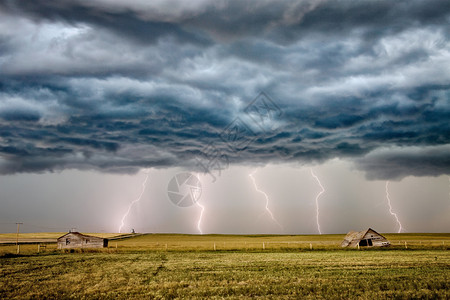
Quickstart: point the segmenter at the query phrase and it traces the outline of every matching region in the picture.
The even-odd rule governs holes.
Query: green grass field
[[[262,236],[204,235],[167,235],[151,234],[111,242],[108,249],[69,252],[55,250],[56,246],[50,244],[45,251],[37,254],[37,245],[22,245],[21,255],[14,255],[15,245],[0,245],[0,299],[22,298],[117,298],[121,299],[160,298],[248,298],[252,297],[273,298],[360,298],[365,299],[398,298],[450,299],[450,234],[403,234],[385,235],[394,245],[383,249],[342,249],[338,246],[344,235]]]

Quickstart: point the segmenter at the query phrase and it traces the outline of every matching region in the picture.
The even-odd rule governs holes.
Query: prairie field
[[[150,234],[123,239],[111,240],[108,248],[97,250],[82,249],[71,252],[56,250],[56,244],[48,243],[46,248],[37,254],[37,244],[21,245],[20,254],[15,254],[16,245],[0,245],[0,299],[58,298],[117,299],[161,298],[165,299],[180,298],[311,298],[358,298],[365,299],[398,298],[450,299],[450,234],[402,234],[384,235],[394,244],[390,247],[379,249],[342,249],[338,246],[344,235],[304,235],[300,236],[250,235],[245,236],[223,235],[192,235]]]

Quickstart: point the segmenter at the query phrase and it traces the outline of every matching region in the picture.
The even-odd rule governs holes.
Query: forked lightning
[[[266,209],[266,211],[274,222],[282,229],[283,228],[280,223],[276,220],[273,214],[269,208],[269,204],[270,200],[267,194],[263,191],[259,189],[258,188],[256,182],[256,181],[253,175],[257,172],[255,170],[253,173],[249,174],[250,179],[251,178],[254,185],[255,190],[260,193],[263,194],[266,200],[265,211]]]
[[[403,228],[401,222],[400,222],[398,217],[396,213],[394,213],[392,208],[390,196],[388,188],[389,184],[389,181],[386,181],[385,188],[386,193],[387,203],[389,207],[389,211],[391,215],[395,218],[397,223],[399,226],[398,233],[400,233],[401,232]]]
[[[119,228],[119,233],[121,233],[123,227],[124,227],[126,218],[129,214],[133,205],[141,200],[142,196],[144,193],[146,186],[147,181],[149,176],[149,171],[147,170],[143,172],[146,174],[146,175],[144,180],[142,184],[142,190],[138,198],[137,198],[131,202],[129,206],[127,211],[122,218],[120,227]]]
[[[325,191],[325,190],[321,183],[319,179],[314,173],[312,169],[310,169],[310,170],[312,176],[317,182],[322,190],[318,193],[315,199],[316,209],[316,219],[317,227],[319,234],[322,234],[319,221],[319,216],[320,212],[319,207],[319,198]]]

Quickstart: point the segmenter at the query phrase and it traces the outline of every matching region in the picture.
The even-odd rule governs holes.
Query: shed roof
[[[105,238],[98,237],[96,236],[86,235],[79,232],[69,232],[59,237],[58,240],[65,237],[66,236],[70,234],[74,234],[79,236],[87,238],[92,238],[103,239]]]

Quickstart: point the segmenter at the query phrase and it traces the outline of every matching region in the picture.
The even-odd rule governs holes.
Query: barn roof
[[[344,240],[341,245],[343,247],[351,245],[355,245],[361,241],[369,231],[371,231],[376,234],[385,239],[387,239],[385,237],[377,232],[371,228],[369,228],[366,230],[357,232],[353,231],[351,231],[345,236]]]
[[[345,239],[348,240],[352,241],[353,240],[358,240],[358,241],[362,239],[366,234],[369,230],[369,229],[366,230],[357,232],[353,231],[351,231],[346,235]]]
[[[59,237],[58,240],[65,237],[66,236],[70,234],[74,234],[82,237],[88,238],[92,238],[103,239],[103,238],[95,236],[86,235],[79,232],[69,232]]]

